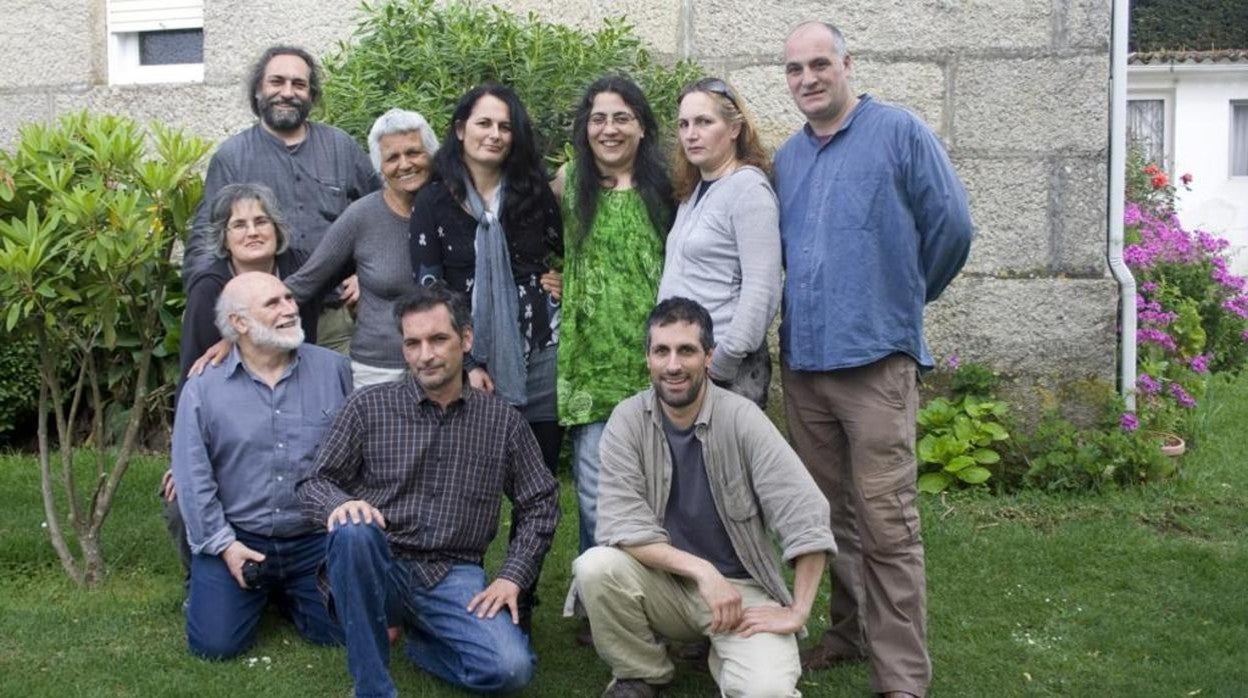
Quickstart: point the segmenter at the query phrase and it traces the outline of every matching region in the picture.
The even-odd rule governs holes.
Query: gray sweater
[[[733,381],[742,358],[764,344],[767,330],[778,311],[782,287],[778,200],[764,172],[748,165],[715,181],[699,201],[695,194],[680,205],[666,244],[666,258],[658,294],[659,300],[677,296],[693,299],[707,308],[713,320],[716,349],[710,373],[717,379]]]
[[[415,290],[409,252],[409,220],[393,212],[385,202],[381,190],[353,202],[331,226],[309,260],[292,276],[284,281],[300,302],[313,297],[321,290],[341,280],[343,270],[354,260],[360,291],[355,329],[350,348],[351,358],[356,362],[374,367],[394,369],[406,367],[402,352],[402,340],[393,316],[393,305],[398,298]]]

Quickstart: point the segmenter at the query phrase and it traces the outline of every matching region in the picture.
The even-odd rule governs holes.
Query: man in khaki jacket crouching
[[[655,696],[674,676],[674,667],[655,634],[679,641],[711,639],[710,671],[725,696],[796,696],[800,668],[796,638],[803,630],[828,556],[837,551],[829,525],[828,504],[794,452],[756,404],[712,384],[707,369],[713,359],[713,326],[708,312],[694,301],[673,297],[660,303],[649,316],[646,352],[653,387],[622,402],[612,414],[602,439],[596,538],[599,545],[577,559],[574,574],[592,626],[596,651],[611,666],[614,677],[603,696]],[[797,566],[792,595],[785,585],[776,552],[767,535],[774,530],[785,560]]]

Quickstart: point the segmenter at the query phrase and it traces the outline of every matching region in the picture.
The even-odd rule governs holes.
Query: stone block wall
[[[836,22],[847,35],[858,90],[909,107],[940,134],[970,193],[978,233],[966,271],[927,313],[932,351],[988,361],[1006,373],[1037,379],[1083,376],[1111,379],[1114,371],[1116,289],[1105,263],[1110,0],[849,0],[836,4],[803,0],[499,0],[507,9],[590,29],[606,18],[625,15],[656,53],[667,58],[690,57],[733,82],[758,117],[768,145],[777,145],[802,122],[788,95],[782,71],[782,42],[790,26],[807,18]],[[111,111],[186,127],[216,141],[252,122],[241,84],[250,63],[264,46],[277,42],[299,43],[320,55],[350,37],[357,0],[323,0],[311,6],[295,0],[212,0],[205,5],[205,82],[185,85],[108,86],[103,0],[0,0],[0,66],[0,148],[9,146],[19,124],[82,108]]]

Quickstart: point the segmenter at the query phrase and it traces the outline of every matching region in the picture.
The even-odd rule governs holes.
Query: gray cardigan
[[[409,252],[409,220],[393,212],[385,202],[381,190],[353,202],[331,226],[307,262],[285,282],[300,302],[313,297],[321,290],[338,283],[344,275],[343,271],[354,260],[360,291],[355,328],[351,343],[350,357],[359,363],[378,368],[395,369],[407,366],[402,354],[402,339],[393,316],[393,304],[400,297],[415,290]]]
[[[695,422],[695,436],[701,443],[715,508],[746,571],[775,599],[786,606],[793,603],[767,530],[774,531],[786,562],[808,553],[825,552],[833,556],[837,549],[830,527],[829,505],[801,461],[776,428],[753,402],[708,382],[706,396]],[[671,542],[662,524],[672,480],[671,454],[662,425],[661,407],[652,388],[622,401],[611,414],[600,443],[601,459],[597,505],[596,541],[599,545],[630,546]]]
[[[713,320],[716,349],[710,373],[718,380],[733,381],[742,358],[764,345],[766,333],[779,308],[782,285],[782,263],[777,196],[763,171],[747,165],[715,181],[699,201],[694,195],[680,205],[666,244],[666,258],[658,294],[659,301],[676,295],[693,299],[707,308]]]

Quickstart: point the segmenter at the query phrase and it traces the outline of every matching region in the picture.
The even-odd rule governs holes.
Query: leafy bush
[[[1008,415],[1008,405],[991,397],[999,378],[987,367],[974,362],[960,363],[955,356],[950,359],[952,397],[937,397],[927,403],[918,414],[919,439],[916,446],[916,453],[923,472],[918,479],[918,490],[930,493],[939,493],[955,484],[979,485],[984,483],[993,475],[987,467],[1001,461],[997,445],[1010,437],[1002,422]]]
[[[1248,47],[1248,4],[1240,0],[1131,0],[1130,51],[1241,49]]]
[[[1168,477],[1175,472],[1176,463],[1161,453],[1158,439],[1146,433],[1109,427],[1082,429],[1056,414],[1046,414],[1032,432],[1018,439],[1016,445],[1022,460],[1021,477],[1014,478],[1020,486],[1051,491],[1075,491],[1098,489],[1107,485],[1136,484]]]
[[[36,344],[31,340],[6,337],[0,333],[0,382],[0,444],[11,440],[13,429],[34,415],[37,403],[38,369],[38,352]]]
[[[146,415],[159,396],[167,393],[158,359],[169,353],[179,320],[168,311],[179,277],[171,259],[174,243],[186,229],[203,189],[197,166],[209,148],[204,142],[153,124],[151,138],[132,120],[110,116],[90,116],[85,113],[64,116],[57,125],[27,125],[12,152],[0,152],[0,295],[6,302],[2,325],[8,337],[35,343],[37,349],[38,437],[41,484],[49,536],[66,572],[80,584],[93,584],[105,573],[99,533],[137,445]],[[75,451],[87,445],[96,468],[90,483],[80,492],[72,465]],[[76,539],[80,553],[71,552],[68,541]],[[121,421],[115,430],[105,426],[110,419]],[[67,381],[62,368],[73,367]],[[53,459],[61,471],[53,476]]]
[[[542,149],[550,159],[561,159],[568,140],[576,101],[592,81],[608,73],[627,73],[643,88],[662,126],[674,125],[677,95],[682,86],[702,74],[695,64],[685,61],[670,69],[656,63],[626,22],[608,19],[601,30],[589,32],[540,21],[532,14],[522,18],[494,6],[482,8],[458,1],[438,7],[433,0],[397,0],[361,5],[362,18],[352,41],[342,43],[326,60],[321,117],[347,131],[363,142],[375,118],[392,106],[422,112],[439,135],[446,133],[453,104],[472,86],[490,80],[514,87],[529,111]]]

